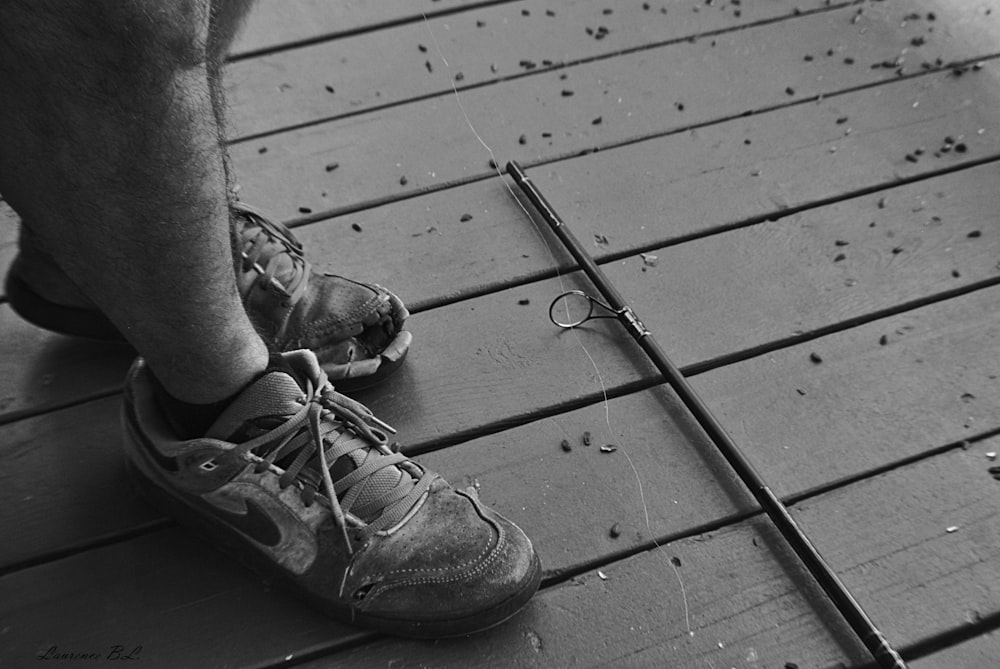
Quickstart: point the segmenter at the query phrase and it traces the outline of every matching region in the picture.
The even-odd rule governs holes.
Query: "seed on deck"
[[[523,306],[531,304],[530,303],[530,299],[526,298],[523,298],[518,300],[518,304]]]
[[[474,218],[471,214],[465,213],[460,218],[460,222],[466,222],[470,221]]]
[[[879,340],[879,344],[883,346],[887,345],[888,341],[888,336],[884,334],[880,336]]]
[[[582,436],[582,440],[584,445],[589,446],[592,444],[592,436],[589,431],[585,431]]]
[[[299,213],[306,214],[312,213],[312,209],[308,207],[302,206],[301,205],[298,209]]]
[[[351,226],[352,230],[356,232],[362,232],[362,227],[357,223],[352,223]]]
[[[572,90],[564,89],[561,92],[561,96],[564,97],[569,97],[574,95],[574,93]]]
[[[407,177],[405,176],[401,176],[399,180],[399,184],[403,186],[407,185],[408,181]]]
[[[815,364],[819,364],[823,362],[822,358],[819,354],[815,352],[811,352],[809,356],[809,360]]]
[[[979,230],[973,230],[966,234],[968,238],[977,238],[981,236],[981,231]]]
[[[680,558],[673,555],[670,559],[672,564],[676,567],[681,567],[682,565]]]
[[[839,253],[834,257],[833,262],[838,262],[842,261],[846,259],[846,255],[843,253]]]
[[[325,167],[325,171],[327,172],[331,172],[339,168],[339,163],[337,162],[331,162],[333,163],[328,163]]]
[[[563,439],[560,444],[561,449],[565,452],[569,452],[572,451],[572,447],[567,439]]]
[[[331,85],[325,85],[325,87],[324,87],[327,92],[332,94],[335,93],[335,88]]]
[[[600,447],[600,451],[604,453],[612,453],[616,451],[617,447],[611,444],[607,444]]]
[[[612,538],[616,538],[620,537],[621,533],[621,529],[620,524],[616,523],[611,526],[609,530],[609,536]]]
[[[527,139],[525,134],[521,134],[518,139],[518,143],[521,145],[525,145],[527,143]]]
[[[592,120],[592,125],[600,125],[603,121],[603,117],[599,116]]]

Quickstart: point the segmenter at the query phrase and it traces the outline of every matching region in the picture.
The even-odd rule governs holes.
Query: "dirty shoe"
[[[255,209],[239,202],[230,206],[240,226],[243,258],[235,277],[248,314],[271,351],[278,352],[307,348],[315,352],[328,376],[341,390],[355,390],[376,383],[397,369],[409,349],[413,336],[402,328],[408,312],[399,298],[378,285],[359,283],[336,275],[314,272],[304,256],[302,245],[286,227],[270,220]],[[19,251],[6,278],[6,293],[13,309],[29,322],[55,332],[98,339],[125,340],[117,329],[60,269],[48,254],[41,250],[26,226],[22,226]]]
[[[157,506],[269,579],[280,581],[337,619],[390,634],[417,637],[436,637],[469,634],[495,625],[515,614],[531,597],[539,585],[541,568],[531,544],[518,527],[480,503],[474,491],[459,491],[387,445],[386,426],[361,405],[333,391],[312,352],[305,350],[277,355],[266,373],[237,396],[202,438],[183,441],[173,436],[155,398],[151,374],[139,358],[127,378],[123,414],[128,461],[142,491]]]

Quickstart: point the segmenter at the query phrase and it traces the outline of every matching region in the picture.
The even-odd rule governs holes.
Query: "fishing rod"
[[[669,358],[646,327],[516,161],[507,162],[506,170],[605,299],[606,304],[581,291],[568,291],[556,297],[550,306],[550,319],[559,327],[574,328],[593,318],[609,317],[618,319],[661,373],[722,455],[726,459],[813,577],[826,593],[847,623],[883,669],[906,669],[905,663],[795,522],[787,508],[777,497],[679,370]],[[559,320],[553,311],[561,301],[565,305],[571,296],[587,305],[586,312],[574,318],[567,307],[566,320]],[[594,315],[595,306],[607,313]]]

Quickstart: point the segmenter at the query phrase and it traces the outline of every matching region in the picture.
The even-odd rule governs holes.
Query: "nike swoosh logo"
[[[267,514],[266,510],[253,499],[244,499],[247,510],[245,514],[236,513],[220,508],[209,502],[203,507],[212,515],[228,524],[255,541],[267,547],[276,547],[282,539],[282,533],[276,522]]]

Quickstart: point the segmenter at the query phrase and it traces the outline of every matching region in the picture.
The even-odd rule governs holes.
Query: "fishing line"
[[[475,127],[464,105],[454,79],[451,73],[451,67],[443,52],[426,14],[422,12],[422,17],[437,56],[444,65],[454,98],[468,128],[480,144],[490,155],[490,165],[495,171],[499,179],[530,223],[544,246],[553,263],[560,288],[560,295],[567,293],[562,273],[559,268],[559,262],[547,239],[530,212],[504,177],[495,153]],[[675,573],[681,592],[688,635],[695,636],[691,627],[686,592],[677,565],[670,559],[652,531],[648,507],[641,478],[628,450],[616,435],[610,419],[610,404],[605,381],[595,360],[574,328],[570,332],[589,361],[600,386],[608,435],[625,457],[633,473],[637,486],[647,533],[656,548],[668,562]],[[570,319],[570,309],[568,301],[564,301],[567,319]]]

